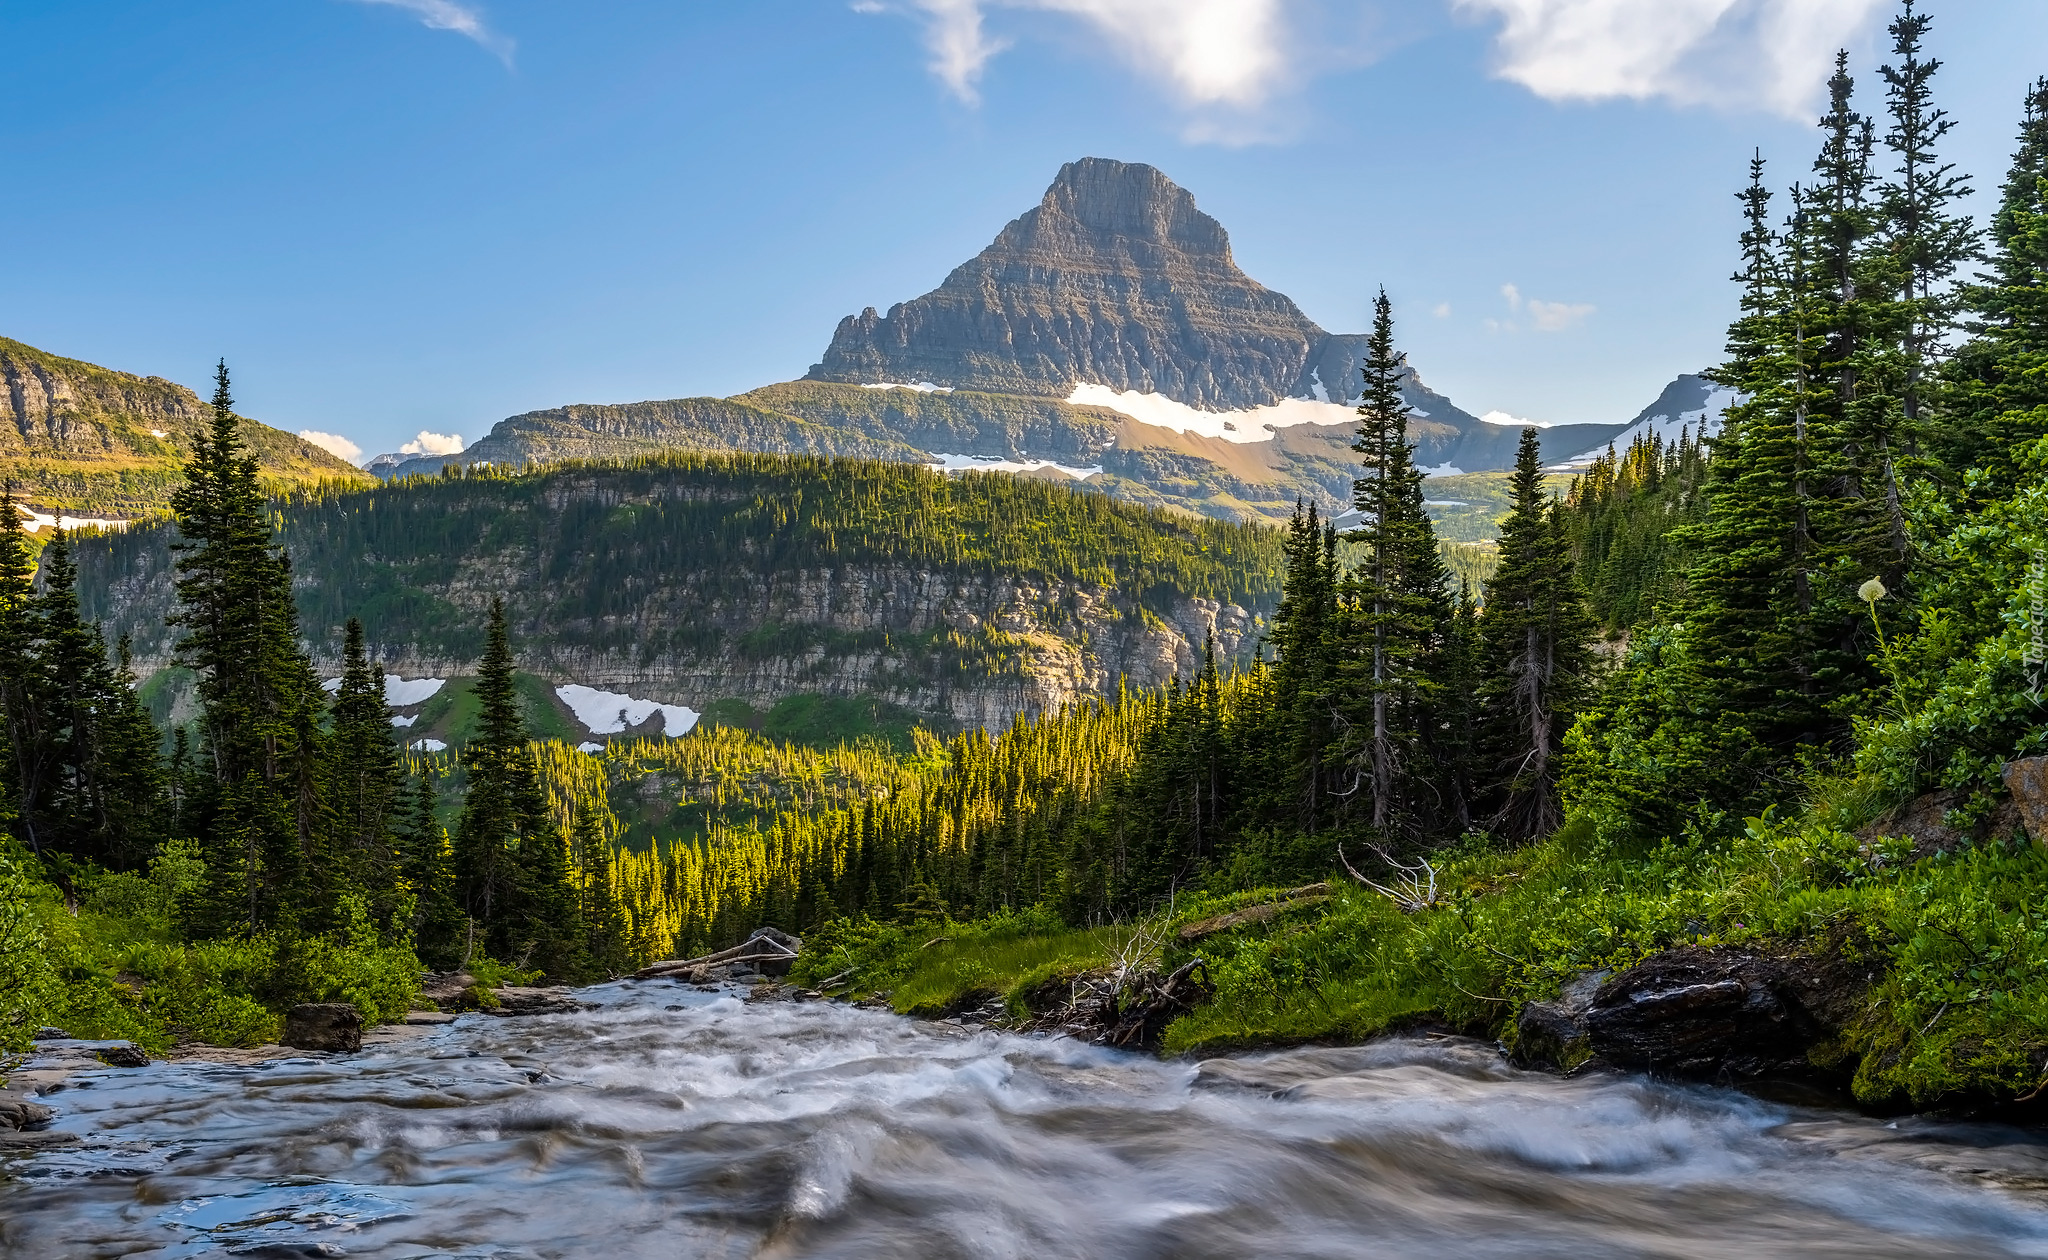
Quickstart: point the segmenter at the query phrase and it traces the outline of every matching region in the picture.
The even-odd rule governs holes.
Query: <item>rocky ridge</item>
[[[132,517],[166,506],[171,490],[181,483],[180,465],[211,421],[211,407],[189,388],[158,377],[137,376],[53,355],[17,341],[0,337],[0,475],[15,483],[17,497],[45,511]],[[330,479],[361,485],[371,479],[361,470],[294,435],[248,420],[242,431],[264,474],[277,483],[306,483]]]

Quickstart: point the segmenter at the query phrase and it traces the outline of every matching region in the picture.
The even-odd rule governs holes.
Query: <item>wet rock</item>
[[[2002,778],[2013,799],[2014,808],[2026,833],[2035,843],[2048,846],[2048,755],[2018,760],[2004,765]]]
[[[26,1094],[10,1090],[0,1090],[0,1131],[11,1132],[39,1129],[48,1124],[53,1119],[54,1111],[47,1106],[30,1100]]]
[[[137,1068],[147,1066],[151,1061],[147,1052],[137,1045],[125,1044],[109,1047],[98,1052],[100,1061],[110,1067],[129,1068]]]
[[[1515,1058],[1524,1065],[1575,1069],[1590,1061],[1662,1074],[1713,1080],[1825,1079],[1829,1074],[1814,1064],[1811,1052],[1833,1040],[1854,1014],[1876,973],[1831,951],[1775,956],[1749,949],[1724,947],[1684,947],[1656,955],[1619,974],[1593,973],[1570,983],[1555,1001],[1529,1004],[1518,1021]]]
[[[287,1010],[282,1044],[299,1050],[339,1052],[354,1052],[362,1049],[363,1021],[356,1007],[348,1003],[308,1003],[295,1006]]]
[[[476,984],[475,978],[468,972],[428,973],[421,978],[420,999],[433,1004],[436,1008],[447,1010],[460,1004],[464,994]]]
[[[1579,975],[1566,983],[1554,1001],[1529,1003],[1518,1018],[1514,1059],[1525,1066],[1544,1065],[1574,1071],[1593,1056],[1584,1019],[1601,985],[1613,974],[1603,970]]]
[[[410,1010],[403,1022],[409,1026],[438,1026],[454,1022],[457,1015],[436,1010]]]
[[[492,991],[499,1004],[487,1013],[503,1016],[527,1016],[570,1013],[584,1009],[589,1005],[574,998],[571,990],[565,987],[538,987],[506,986]]]
[[[70,1039],[70,1033],[60,1028],[46,1026],[37,1029],[32,1035],[31,1041],[66,1040]]]

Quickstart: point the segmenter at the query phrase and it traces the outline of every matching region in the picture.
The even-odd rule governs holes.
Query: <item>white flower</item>
[[[1877,601],[1886,597],[1888,593],[1887,589],[1878,577],[1873,577],[1860,586],[1857,593],[1865,602],[1873,604]]]

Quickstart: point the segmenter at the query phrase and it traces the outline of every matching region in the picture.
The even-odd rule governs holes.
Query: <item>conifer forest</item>
[[[1201,968],[1208,987],[1157,1034],[1166,1053],[1363,1039],[1395,1027],[1445,1026],[1567,1061],[1584,1048],[1540,1051],[1525,1011],[1585,972],[1618,972],[1680,947],[1856,961],[1874,987],[1810,1053],[1873,1107],[2034,1098],[2048,1081],[2048,862],[2015,808],[2008,767],[2048,754],[2041,611],[2048,571],[2048,79],[2021,101],[2009,172],[1975,191],[1950,162],[1927,15],[1907,5],[1874,75],[1838,60],[1813,155],[1758,156],[1743,187],[1725,351],[1710,378],[1738,398],[1717,432],[1650,433],[1560,478],[1526,429],[1484,565],[1435,532],[1403,396],[1402,313],[1379,291],[1362,354],[1350,504],[1302,502],[1285,528],[1202,520],[1036,479],[807,456],[678,454],[280,490],[263,483],[221,364],[211,413],[165,516],[124,534],[25,534],[11,498],[0,502],[0,820],[0,1049],[49,1026],[146,1045],[267,1043],[295,1003],[353,1002],[371,1023],[403,1019],[426,973],[583,985],[740,945],[766,925],[802,938],[793,984],[934,1016],[996,1002],[1022,1020],[1076,975]],[[674,602],[662,641],[713,643],[703,617],[766,570],[862,563],[1072,579],[1118,590],[1138,621],[1184,596],[1252,608],[1259,631],[1240,651],[1210,643],[1186,672],[983,726],[811,745],[708,719],[677,739],[622,735],[586,750],[539,730],[519,682],[535,628],[559,622],[567,643],[624,652],[647,640],[635,583],[679,553],[706,577]],[[429,753],[394,728],[375,644],[396,641],[476,664],[467,742]],[[542,590],[504,590],[479,628],[411,588],[519,536],[559,569]],[[988,629],[931,638],[932,676],[1000,674],[1022,641]],[[144,633],[191,679],[188,708],[152,716],[129,665]],[[166,593],[162,624],[116,631],[121,573]],[[569,478],[613,493],[560,517],[543,510]],[[690,485],[671,510],[627,510],[650,483]],[[338,684],[315,667],[314,629],[341,642]],[[828,660],[865,640],[798,643]]]

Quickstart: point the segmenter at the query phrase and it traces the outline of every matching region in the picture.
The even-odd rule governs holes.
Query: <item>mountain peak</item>
[[[1152,165],[1086,157],[1063,166],[1038,205],[1009,223],[986,249],[952,272],[936,290],[879,314],[872,308],[842,320],[822,361],[810,370],[809,379],[863,384],[929,382],[974,390],[1065,398],[1082,382],[1158,394],[1192,406],[1218,411],[1263,406],[1300,393],[1310,358],[1327,336],[1287,297],[1259,284],[1235,266],[1223,225],[1198,209],[1192,196]]]

